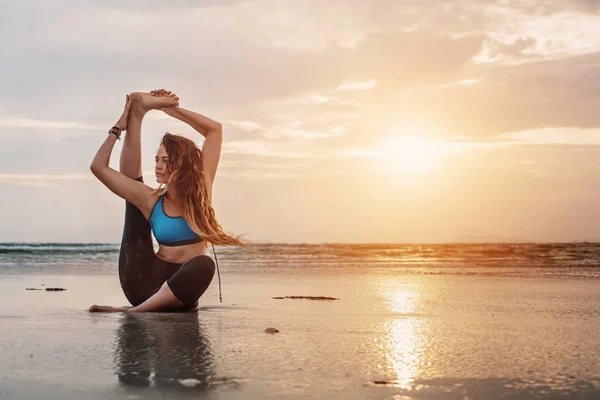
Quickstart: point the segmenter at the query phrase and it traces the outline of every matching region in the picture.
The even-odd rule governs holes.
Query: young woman
[[[179,98],[173,93],[161,89],[147,93],[137,92],[127,96],[125,109],[115,126],[109,130],[108,136],[98,151],[91,164],[92,173],[112,192],[126,200],[125,221],[119,259],[119,278],[125,295],[133,307],[121,308],[94,305],[89,308],[90,312],[145,312],[195,308],[199,298],[211,283],[215,270],[214,262],[206,253],[208,243],[241,245],[239,238],[225,233],[217,221],[211,203],[212,188],[220,156],[222,141],[222,129],[221,124],[197,113],[179,107]],[[141,156],[141,128],[144,115],[152,109],[158,109],[188,124],[205,137],[201,151],[191,139],[167,133],[163,136],[155,160],[155,173],[159,186],[156,190],[143,183]],[[119,172],[109,167],[109,160],[114,144],[127,129],[121,154]],[[152,231],[159,244],[159,250],[155,254],[151,237]]]

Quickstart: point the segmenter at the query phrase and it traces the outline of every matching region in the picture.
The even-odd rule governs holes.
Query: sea
[[[594,279],[600,278],[600,243],[583,243],[539,243],[461,244],[251,244],[247,247],[230,246],[216,247],[216,256],[209,250],[209,255],[221,262],[221,267],[228,271],[252,273],[258,271],[301,268],[306,269],[329,269],[348,273],[375,272],[385,274],[434,275],[478,275],[487,276],[544,277]],[[119,244],[93,243],[0,243],[0,273],[4,275],[17,274],[114,274],[117,267]]]
[[[190,313],[99,314],[86,311],[91,304],[127,305],[117,278],[118,243],[0,243],[0,399],[115,399],[213,398],[217,399],[600,399],[600,243],[575,243],[411,244],[295,244],[253,243],[246,247],[219,246],[208,254],[217,261],[222,285],[222,302],[219,297],[217,275],[200,301],[198,309]]]

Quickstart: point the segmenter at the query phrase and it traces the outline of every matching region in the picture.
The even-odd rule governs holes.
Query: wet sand
[[[37,399],[188,398],[244,399],[294,398],[319,399],[393,399],[600,398],[600,341],[596,332],[600,324],[600,282],[585,279],[443,275],[385,275],[367,271],[347,273],[324,269],[305,271],[296,268],[266,272],[227,273],[223,281],[223,303],[219,304],[216,279],[201,300],[198,312],[174,314],[91,314],[86,311],[90,304],[126,305],[115,275],[72,275],[0,276],[0,290],[5,301],[0,305],[0,397]],[[339,300],[273,299],[287,296],[329,296]],[[26,291],[41,286],[67,288],[62,292]],[[277,334],[264,333],[270,327],[280,330]]]

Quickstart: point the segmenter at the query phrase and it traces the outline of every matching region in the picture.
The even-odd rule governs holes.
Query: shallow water
[[[151,399],[200,397],[226,399],[268,398],[419,399],[569,398],[600,399],[600,341],[596,333],[600,322],[600,281],[553,274],[537,276],[390,274],[375,268],[318,268],[301,269],[301,265],[239,269],[225,262],[223,277],[223,304],[219,303],[216,279],[202,298],[198,312],[175,314],[90,314],[86,310],[91,303],[126,305],[115,273],[69,275],[64,273],[6,274],[0,278],[0,291],[6,300],[0,307],[0,398],[145,398]],[[333,296],[340,300],[328,301],[272,299],[286,295]],[[51,286],[68,288],[65,292],[25,291],[27,287],[43,288]],[[281,330],[275,334],[264,333],[269,326]]]

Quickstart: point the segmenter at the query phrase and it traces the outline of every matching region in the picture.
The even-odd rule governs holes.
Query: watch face
[[[119,134],[121,133],[121,129],[117,127],[112,127],[110,131],[110,133]]]

